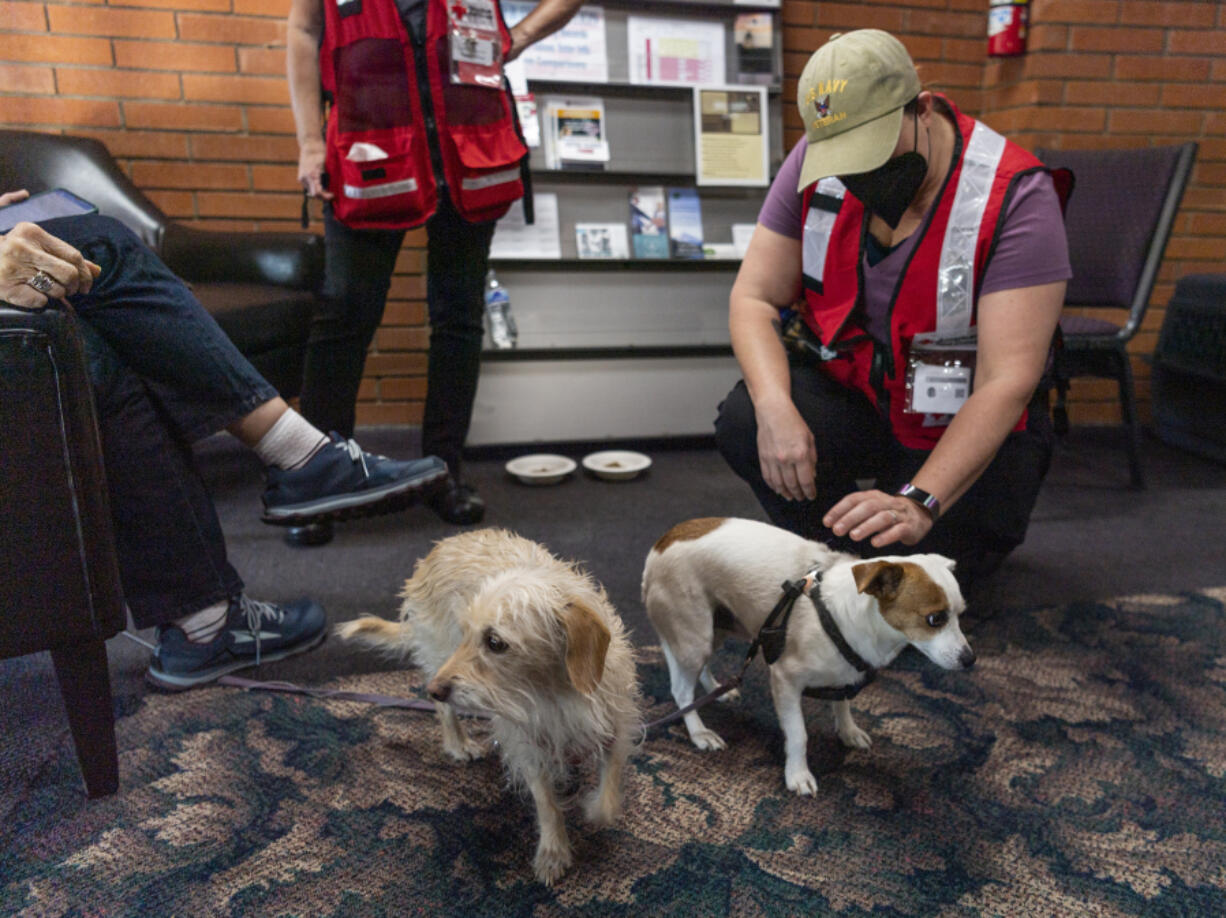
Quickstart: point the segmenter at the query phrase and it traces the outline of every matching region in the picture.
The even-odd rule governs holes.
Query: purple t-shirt
[[[1007,208],[999,240],[982,280],[980,295],[1000,291],[1062,281],[1072,277],[1063,218],[1058,197],[1049,175],[1039,172],[1021,178]],[[759,214],[758,222],[777,233],[799,240],[803,238],[804,219],[802,194],[796,190],[807,143],[803,137],[791,151],[772,184]],[[865,330],[880,340],[887,340],[887,316],[891,296],[918,237],[918,232],[898,245],[874,266],[864,265],[865,289]]]

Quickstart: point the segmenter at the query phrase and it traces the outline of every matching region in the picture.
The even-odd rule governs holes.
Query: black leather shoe
[[[319,522],[287,527],[285,534],[285,540],[289,545],[297,547],[308,547],[326,544],[333,539],[333,526],[331,521],[325,520]]]
[[[448,478],[446,482],[433,494],[427,500],[428,506],[444,521],[457,525],[469,525],[481,522],[484,516],[485,508],[484,502],[471,487],[458,482],[453,478]]]

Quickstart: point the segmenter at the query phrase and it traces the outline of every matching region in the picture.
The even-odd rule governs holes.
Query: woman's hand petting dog
[[[854,541],[870,540],[870,544],[878,548],[897,542],[907,545],[915,545],[932,529],[933,521],[929,513],[909,498],[886,494],[879,490],[866,490],[849,494],[833,506],[823,518],[823,523],[837,536],[847,535]]]

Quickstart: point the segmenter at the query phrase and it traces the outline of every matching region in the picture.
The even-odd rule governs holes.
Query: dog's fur
[[[697,680],[709,691],[717,686],[706,664],[728,633],[755,636],[781,595],[782,582],[797,579],[816,565],[824,571],[819,593],[849,644],[874,669],[889,664],[908,643],[944,669],[964,669],[972,665],[975,657],[957,623],[965,604],[949,558],[932,554],[882,557],[866,561],[764,523],[734,518],[704,518],[681,523],[664,535],[649,552],[643,573],[642,594],[646,610],[658,634],[670,674],[672,694],[679,708],[692,703]],[[792,611],[783,654],[770,669],[771,693],[786,742],[785,782],[789,790],[802,795],[815,795],[817,785],[806,761],[807,740],[800,695],[805,687],[849,685],[861,678],[821,628],[812,599],[801,595]],[[833,702],[837,733],[846,746],[866,749],[872,741],[853,721],[848,700]],[[700,750],[724,749],[724,740],[704,725],[696,709],[683,717],[691,740]]]
[[[632,650],[621,622],[602,588],[577,566],[558,560],[542,545],[500,529],[482,529],[443,539],[418,564],[403,590],[399,624],[368,615],[337,627],[339,636],[399,652],[426,672],[442,728],[442,747],[452,758],[464,761],[485,755],[487,746],[467,734],[452,705],[484,711],[491,715],[491,732],[514,784],[529,789],[536,806],[540,836],[534,862],[535,877],[547,885],[558,879],[573,861],[558,790],[568,782],[570,766],[577,761],[599,763],[600,781],[584,803],[584,815],[593,824],[608,825],[620,816],[625,765],[640,728],[640,699]]]

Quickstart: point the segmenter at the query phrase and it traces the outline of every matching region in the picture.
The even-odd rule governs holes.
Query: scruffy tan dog
[[[429,676],[428,693],[435,699],[445,752],[459,761],[484,756],[488,748],[467,734],[452,705],[486,711],[492,716],[491,739],[497,742],[513,784],[529,790],[535,802],[540,833],[534,864],[536,878],[547,885],[558,879],[573,861],[558,790],[566,784],[572,763],[597,762],[600,782],[583,803],[586,820],[607,826],[620,816],[625,765],[640,728],[640,700],[632,651],[622,623],[602,588],[577,566],[557,559],[542,545],[500,529],[482,529],[443,539],[418,564],[403,590],[399,624],[368,615],[337,626],[337,634],[406,655]]]

